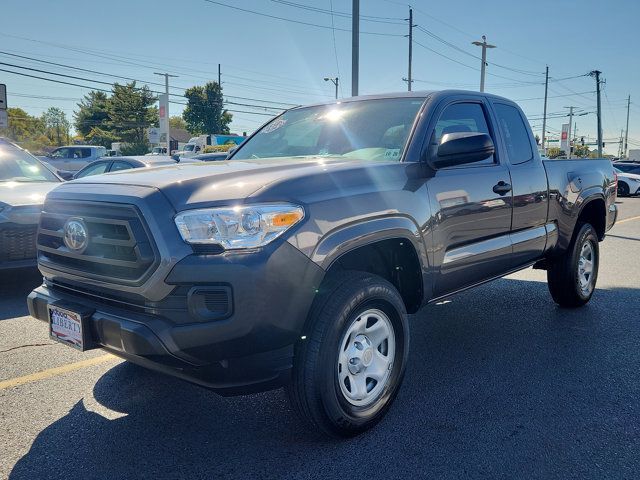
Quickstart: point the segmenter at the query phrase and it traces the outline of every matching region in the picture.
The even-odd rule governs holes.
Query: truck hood
[[[4,205],[14,206],[43,205],[46,194],[57,186],[62,184],[58,182],[0,182],[0,210]]]
[[[364,174],[363,170],[376,170],[392,164],[397,166],[397,162],[375,162],[341,158],[311,157],[285,157],[280,158],[207,162],[172,165],[164,167],[135,169],[82,178],[67,183],[70,187],[75,184],[88,184],[107,185],[112,184],[137,186],[158,189],[164,194],[177,210],[243,202],[249,197],[254,197],[259,201],[304,201],[305,195],[341,190],[346,184],[367,183],[375,188],[375,182],[371,182],[372,178],[385,178],[385,184],[389,186],[391,178],[388,173]]]

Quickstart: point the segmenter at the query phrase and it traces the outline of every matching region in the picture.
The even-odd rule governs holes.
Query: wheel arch
[[[607,219],[607,211],[605,201],[601,194],[595,194],[585,199],[576,218],[576,225],[581,222],[590,223],[596,231],[599,241],[603,240],[605,236]],[[574,224],[574,232],[576,227]]]
[[[423,303],[425,295],[425,287],[423,279],[428,260],[419,230],[413,221],[404,217],[389,217],[351,225],[341,229],[325,237],[314,252],[314,260],[326,270],[328,278],[337,271],[352,270],[361,271],[378,275],[393,284],[402,296],[407,312],[412,313],[418,310]]]

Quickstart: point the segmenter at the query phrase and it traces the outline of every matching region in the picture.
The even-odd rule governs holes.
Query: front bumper
[[[178,262],[165,280],[166,284],[174,286],[174,292],[223,287],[231,292],[232,304],[228,314],[217,320],[208,319],[189,303],[192,297],[175,295],[167,309],[157,303],[142,305],[85,292],[48,281],[28,296],[28,304],[31,315],[43,321],[48,321],[47,305],[54,303],[73,309],[92,312],[87,318],[87,327],[93,344],[134,363],[178,377],[214,390],[222,394],[239,394],[277,388],[288,380],[293,359],[294,346],[299,338],[316,291],[325,272],[286,241],[259,251],[245,254],[191,255]]]

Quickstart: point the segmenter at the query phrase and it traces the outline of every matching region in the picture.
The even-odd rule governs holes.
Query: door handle
[[[493,191],[498,194],[500,195],[504,195],[508,193],[512,190],[512,186],[504,181],[501,181],[493,187]]]

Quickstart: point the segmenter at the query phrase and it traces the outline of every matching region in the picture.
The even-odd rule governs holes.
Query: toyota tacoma
[[[531,266],[546,270],[551,297],[560,307],[571,308],[587,304],[594,292],[598,273],[599,243],[616,220],[616,175],[608,160],[542,160],[526,118],[516,103],[497,96],[463,91],[440,91],[358,97],[288,110],[260,128],[225,161],[125,171],[76,180],[60,186],[47,195],[37,235],[38,262],[45,281],[28,296],[29,313],[48,324],[50,337],[81,350],[101,348],[134,363],[184,379],[226,395],[250,393],[285,386],[294,409],[314,428],[335,436],[353,436],[371,427],[384,416],[399,391],[409,352],[408,314],[460,291]]]

